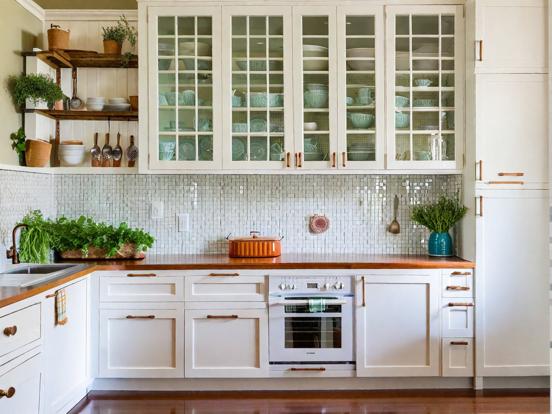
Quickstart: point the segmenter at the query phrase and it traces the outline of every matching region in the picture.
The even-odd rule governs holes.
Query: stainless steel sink
[[[43,265],[37,264],[23,264],[0,273],[0,286],[23,287],[28,287],[51,280],[69,275],[85,268],[87,264],[47,264]]]

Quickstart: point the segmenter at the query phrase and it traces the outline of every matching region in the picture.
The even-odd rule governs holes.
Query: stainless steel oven
[[[353,349],[353,294],[351,277],[269,277],[269,328],[270,340],[269,358],[271,364],[354,364]]]

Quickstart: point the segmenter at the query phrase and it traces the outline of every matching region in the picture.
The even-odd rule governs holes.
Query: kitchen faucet
[[[7,251],[7,255],[6,255],[8,259],[12,258],[12,264],[18,264],[20,263],[19,259],[19,255],[17,250],[16,235],[18,229],[23,228],[28,228],[28,225],[24,224],[19,224],[14,227],[14,228],[12,232],[12,245]]]

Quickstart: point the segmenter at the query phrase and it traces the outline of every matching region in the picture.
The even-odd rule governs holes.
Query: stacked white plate
[[[86,103],[86,108],[90,111],[102,111],[104,107],[105,103],[105,98],[103,97],[88,97]]]
[[[110,98],[108,99],[108,103],[104,105],[104,111],[129,111],[130,109],[130,105],[127,98],[123,98],[117,97],[115,98]]]

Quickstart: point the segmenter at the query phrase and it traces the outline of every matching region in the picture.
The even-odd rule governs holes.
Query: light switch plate
[[[185,213],[177,214],[178,232],[188,232],[189,230],[189,214]]]
[[[164,203],[161,201],[153,201],[151,204],[151,219],[162,219],[164,216]]]

